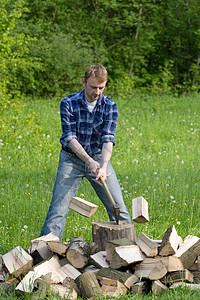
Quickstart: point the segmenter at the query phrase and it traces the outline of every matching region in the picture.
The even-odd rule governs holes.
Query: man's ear
[[[84,78],[82,78],[82,83],[84,88],[86,84],[86,83]]]

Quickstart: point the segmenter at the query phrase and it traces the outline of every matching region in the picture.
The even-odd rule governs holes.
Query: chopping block
[[[127,238],[131,240],[136,241],[136,236],[135,225],[120,221],[118,225],[114,221],[112,222],[93,222],[92,225],[92,231],[93,241],[97,246],[97,251],[105,251],[106,249],[106,242],[113,240],[125,238]]]

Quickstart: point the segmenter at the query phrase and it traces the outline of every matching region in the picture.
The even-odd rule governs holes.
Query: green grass
[[[168,227],[174,224],[179,235],[183,238],[190,234],[200,236],[199,217],[200,213],[199,198],[200,172],[200,149],[199,144],[200,136],[200,117],[199,113],[200,101],[200,95],[178,98],[141,95],[136,94],[128,98],[114,99],[117,103],[119,110],[119,117],[116,136],[116,143],[112,158],[112,163],[119,179],[126,204],[131,215],[132,199],[142,195],[149,203],[150,222],[143,224],[135,224],[137,236],[142,232],[155,239],[161,239]],[[61,133],[59,110],[60,99],[48,100],[25,100],[20,105],[11,103],[1,112],[0,163],[1,180],[0,185],[0,253],[3,254],[19,245],[25,248],[29,248],[31,240],[38,237],[44,221],[51,199],[52,191],[56,173],[60,148],[59,140]],[[108,220],[106,212],[89,183],[83,179],[77,195],[100,206],[97,212],[90,220],[70,210],[64,232],[63,241],[67,240],[74,236],[82,236],[85,240],[92,241],[92,221]],[[189,299],[197,299],[199,292],[192,292],[186,289],[181,289],[177,292],[172,291],[163,294],[161,299],[185,299],[186,294]],[[126,299],[154,299],[154,295],[142,296],[130,295]]]

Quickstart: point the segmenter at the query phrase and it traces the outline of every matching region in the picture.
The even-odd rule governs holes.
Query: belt
[[[101,151],[94,153],[87,153],[88,155],[92,157],[93,156],[99,154],[101,154]],[[69,153],[74,154],[76,153],[70,151],[66,148],[63,146],[62,145],[62,150],[63,150]]]

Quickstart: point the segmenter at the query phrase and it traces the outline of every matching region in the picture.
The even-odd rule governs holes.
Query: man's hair
[[[91,65],[87,70],[86,69],[84,80],[85,78],[85,82],[87,82],[87,81],[90,77],[94,77],[98,79],[101,83],[108,80],[108,75],[107,71],[104,66],[98,63],[98,64]]]

